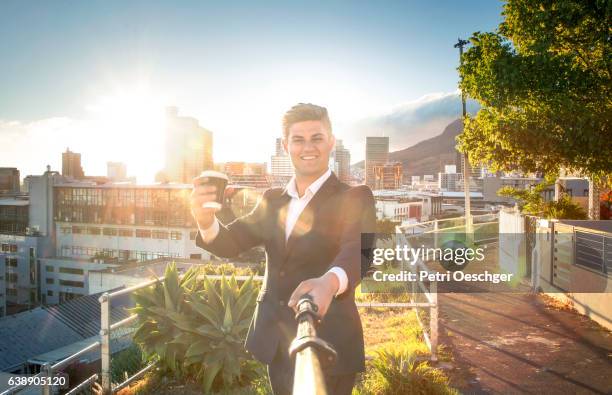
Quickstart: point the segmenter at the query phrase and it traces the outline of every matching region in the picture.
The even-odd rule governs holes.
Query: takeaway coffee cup
[[[216,171],[208,170],[202,172],[196,181],[201,185],[210,185],[216,187],[216,197],[214,202],[208,202],[203,204],[202,208],[208,208],[221,209],[224,201],[224,195],[225,189],[228,183],[228,177],[224,174]]]

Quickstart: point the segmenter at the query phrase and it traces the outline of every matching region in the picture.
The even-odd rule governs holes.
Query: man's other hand
[[[309,294],[318,308],[318,314],[322,317],[326,314],[332,301],[338,290],[339,286],[339,281],[336,275],[329,272],[318,278],[311,279],[301,282],[291,295],[288,305],[296,311],[297,311],[297,304],[302,296],[305,294]]]

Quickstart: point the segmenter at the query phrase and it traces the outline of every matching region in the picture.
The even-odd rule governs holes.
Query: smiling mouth
[[[313,155],[309,156],[301,156],[300,159],[307,161],[314,160],[318,157],[316,156],[312,156]]]

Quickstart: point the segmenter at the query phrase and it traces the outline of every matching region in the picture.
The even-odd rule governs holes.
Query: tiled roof
[[[57,305],[46,308],[49,314],[65,324],[84,338],[98,335],[100,330],[100,304],[98,300],[102,293],[96,294],[85,296]],[[129,295],[123,295],[118,298],[112,299],[111,310],[111,324],[129,316],[125,309],[134,306]]]
[[[10,316],[0,319],[0,371],[9,372],[18,368],[30,357],[76,342],[82,339],[80,335],[62,322],[55,319],[44,309],[37,308],[36,309]]]
[[[35,309],[10,316],[0,319],[0,371],[10,372],[17,369],[30,358],[71,344],[99,334],[100,328],[100,304],[98,300],[101,294],[94,294],[75,299],[56,306]],[[112,323],[127,317],[126,307],[131,307],[133,303],[129,295],[125,295],[112,300],[111,311]]]

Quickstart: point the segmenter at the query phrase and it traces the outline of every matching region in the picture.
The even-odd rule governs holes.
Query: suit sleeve
[[[339,251],[329,268],[338,267],[342,268],[345,272],[348,278],[348,285],[347,290],[353,290],[360,283],[363,269],[370,267],[370,253],[373,246],[376,222],[375,203],[371,190],[366,186],[360,186],[351,189],[346,192],[346,198],[343,210],[343,224]],[[340,297],[350,293],[345,291]]]
[[[199,231],[196,238],[196,245],[217,256],[227,258],[231,258],[236,256],[243,252],[263,243],[263,222],[266,216],[268,201],[268,191],[266,191],[254,209],[248,214],[235,220],[227,225],[219,224],[219,233],[214,239],[208,243],[204,242]]]

